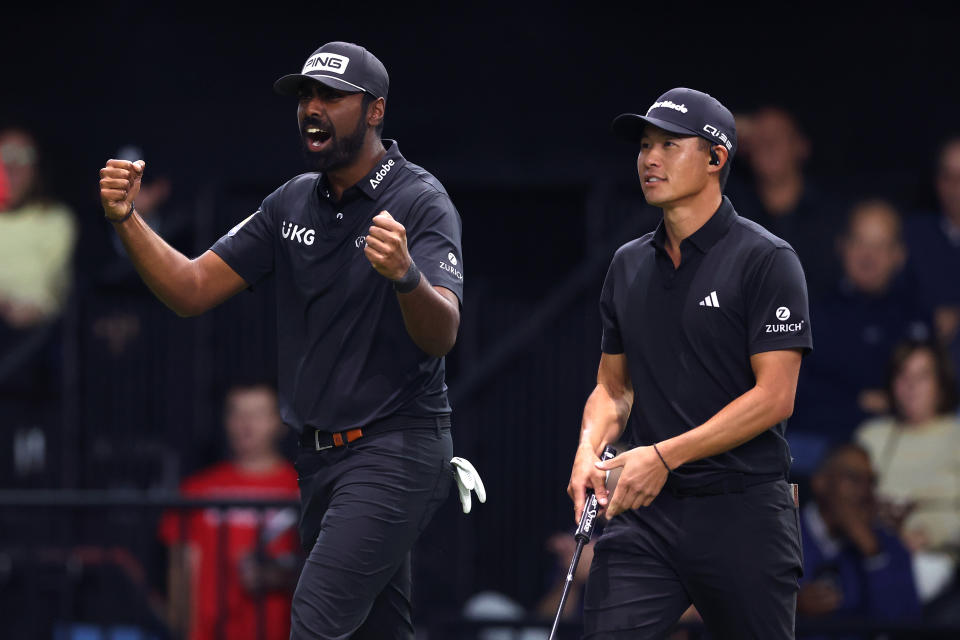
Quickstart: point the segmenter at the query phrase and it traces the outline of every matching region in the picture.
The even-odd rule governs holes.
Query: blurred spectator
[[[846,444],[833,449],[823,460],[811,482],[814,500],[802,509],[802,527],[804,570],[797,602],[798,614],[802,616],[832,616],[863,620],[908,621],[919,617],[920,609],[911,568],[910,553],[894,533],[886,530],[878,524],[874,487],[876,480],[867,451],[855,444]]]
[[[954,376],[945,355],[931,343],[907,342],[897,347],[892,357],[889,386],[894,415],[869,421],[857,430],[855,437],[869,453],[879,476],[879,494],[886,503],[888,518],[900,528],[901,535],[913,551],[926,553],[918,579],[924,601],[943,590],[955,570],[960,544],[960,420],[956,415],[958,400]]]
[[[816,348],[802,366],[796,414],[792,420],[791,449],[804,436],[812,437],[821,452],[829,445],[848,440],[856,426],[869,416],[885,413],[888,408],[885,373],[889,356],[895,345],[905,338],[926,339],[930,333],[929,314],[916,297],[915,289],[908,286],[901,273],[906,254],[901,238],[900,216],[890,204],[881,200],[866,200],[855,205],[849,216],[847,230],[838,243],[845,275],[833,294],[810,306]],[[800,468],[809,470],[816,465],[816,447],[806,444],[793,451]]]
[[[839,222],[839,210],[833,199],[810,181],[804,174],[804,166],[811,153],[811,145],[793,115],[781,108],[765,107],[746,117],[738,118],[738,129],[741,133],[741,149],[752,171],[753,183],[749,186],[731,182],[730,194],[739,214],[758,223],[789,243],[797,252],[806,276],[811,300],[815,300],[829,289],[837,278],[838,268],[833,255],[827,248],[832,246]]]
[[[9,184],[5,167],[2,159],[2,155],[0,155],[0,212],[6,209],[10,197],[9,190]]]
[[[941,209],[939,215],[918,215],[908,219],[905,228],[905,237],[910,250],[910,266],[915,275],[920,292],[925,302],[934,309],[935,324],[939,338],[946,345],[951,345],[955,368],[960,366],[960,135],[949,138],[942,146],[938,158],[936,189]]]
[[[99,284],[145,292],[145,287],[128,257],[119,236],[110,225],[104,222],[101,214],[91,217],[93,223],[87,231],[90,240],[81,250],[81,260]],[[155,173],[146,174],[136,201],[138,215],[167,242],[179,250],[189,252],[194,248],[190,246],[192,229],[186,216],[176,205],[172,205],[173,185],[168,177]],[[132,161],[146,158],[143,150],[133,145],[127,145],[118,149],[115,158]]]
[[[297,573],[295,526],[298,519],[294,508],[278,510],[229,509],[223,522],[223,511],[215,509],[195,511],[184,518],[175,513],[164,514],[160,527],[160,538],[170,547],[169,594],[169,613],[172,629],[184,633],[188,628],[190,640],[222,638],[257,640],[261,622],[268,640],[287,639],[290,632],[290,603]],[[297,499],[297,475],[293,467],[278,454],[277,443],[285,430],[278,413],[276,393],[269,385],[259,385],[235,387],[228,392],[225,404],[225,423],[232,459],[186,478],[181,489],[185,498],[228,498]]]
[[[0,155],[8,184],[6,207],[0,210],[0,317],[0,334],[4,329],[23,330],[43,323],[58,314],[66,299],[71,278],[70,267],[76,232],[74,216],[66,206],[51,199],[45,192],[38,167],[39,153],[34,139],[28,132],[17,129],[0,130]]]
[[[539,617],[552,622],[556,615],[566,580],[566,576],[576,548],[576,538],[567,532],[557,532],[549,537],[546,544],[547,549],[555,559],[554,576],[551,585],[536,607],[536,612]],[[563,622],[582,621],[583,601],[583,591],[592,561],[594,543],[592,541],[584,546],[576,571],[571,582],[568,597],[561,616]]]

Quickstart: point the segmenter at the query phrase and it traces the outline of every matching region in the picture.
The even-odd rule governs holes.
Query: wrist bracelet
[[[395,291],[402,294],[409,293],[418,287],[421,279],[421,272],[412,260],[410,266],[402,278],[392,281]]]
[[[122,223],[132,216],[135,210],[135,201],[132,201],[129,211],[122,218],[115,220],[109,219],[111,223],[116,224]]]
[[[652,446],[663,464],[663,466],[667,469],[668,473],[673,473],[673,471],[667,464],[664,458],[657,447],[658,446],[654,443]]]

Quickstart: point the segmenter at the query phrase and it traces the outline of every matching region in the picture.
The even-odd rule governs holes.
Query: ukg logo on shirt
[[[281,233],[282,237],[308,246],[313,244],[315,239],[315,231],[284,220],[281,223]]]

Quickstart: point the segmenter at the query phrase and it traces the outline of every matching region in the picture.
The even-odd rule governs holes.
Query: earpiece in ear
[[[720,161],[718,156],[715,150],[711,147],[709,151],[710,157],[711,158],[709,164],[712,165],[719,165]]]

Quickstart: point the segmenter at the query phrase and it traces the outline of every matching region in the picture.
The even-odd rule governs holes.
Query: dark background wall
[[[694,86],[715,95],[735,111],[772,101],[787,105],[798,114],[814,141],[814,171],[841,176],[880,171],[909,189],[922,180],[935,140],[957,125],[956,16],[907,13],[904,7],[871,4],[869,10],[765,8],[752,13],[677,3],[672,11],[610,5],[488,5],[466,9],[410,3],[278,3],[250,9],[161,3],[48,5],[20,4],[3,10],[1,119],[22,121],[38,132],[46,144],[59,191],[80,207],[92,203],[95,169],[123,143],[136,142],[148,151],[150,171],[170,175],[187,191],[212,179],[234,178],[279,183],[300,169],[292,103],[271,93],[274,78],[297,69],[317,45],[331,39],[346,39],[364,44],[385,61],[392,78],[385,135],[401,140],[405,154],[452,184],[589,182],[598,177],[630,178],[632,151],[610,140],[606,130],[613,115],[628,110],[644,110],[655,97],[672,86]]]

